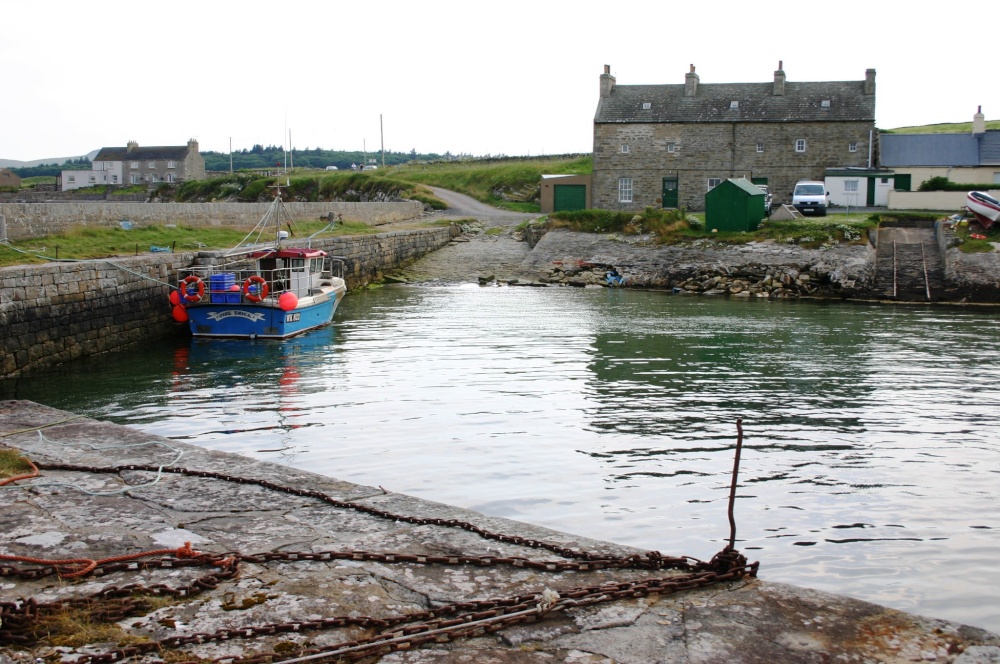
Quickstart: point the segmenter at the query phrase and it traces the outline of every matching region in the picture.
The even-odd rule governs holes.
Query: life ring
[[[203,298],[205,290],[205,284],[197,275],[190,275],[181,280],[179,286],[179,290],[183,299],[187,302],[195,303],[199,301]],[[192,286],[196,288],[196,292],[191,291]]]
[[[257,275],[254,275],[245,280],[243,284],[242,291],[245,298],[251,302],[259,302],[268,296],[269,291],[269,287],[265,279]],[[256,285],[255,292],[251,292],[251,288],[254,288]]]
[[[985,240],[986,236],[982,234],[971,233],[969,236],[971,239],[980,240]]]

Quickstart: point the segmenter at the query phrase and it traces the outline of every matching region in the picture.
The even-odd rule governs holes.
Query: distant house
[[[0,188],[20,188],[21,182],[21,178],[10,170],[5,168],[0,169]]]
[[[801,179],[822,180],[828,168],[871,167],[875,129],[875,69],[867,69],[864,80],[833,82],[788,82],[780,61],[772,82],[702,84],[692,64],[683,84],[647,85],[618,85],[608,66],[600,78],[600,95],[594,122],[592,207],[614,210],[641,210],[648,207],[703,209],[706,192],[729,178],[745,178],[756,184],[768,184],[776,203],[789,198],[795,183]]]
[[[892,169],[896,174],[895,189],[909,191],[918,189],[921,183],[938,176],[945,177],[953,182],[975,184],[1000,184],[1000,131],[986,131],[985,119],[980,106],[973,118],[972,132],[961,134],[899,134],[883,133],[880,137],[880,166]]]
[[[127,186],[141,184],[151,185],[162,182],[172,183],[206,178],[205,160],[200,154],[197,141],[191,138],[185,146],[168,146],[140,147],[135,141],[131,141],[124,147],[103,147],[93,159],[93,169],[86,171],[69,170],[61,172],[61,183],[64,191],[99,185]]]

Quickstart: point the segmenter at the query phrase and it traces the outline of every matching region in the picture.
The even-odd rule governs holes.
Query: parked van
[[[825,188],[825,183],[820,181],[799,181],[795,186],[792,196],[792,205],[803,214],[815,213],[820,216],[825,216],[829,207],[829,193]]]

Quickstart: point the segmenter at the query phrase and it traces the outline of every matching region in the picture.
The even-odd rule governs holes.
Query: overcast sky
[[[1000,84],[994,70],[1000,2],[983,0],[928,7],[928,15],[914,2],[662,2],[371,0],[198,1],[144,2],[47,0],[41,3],[5,2],[0,23],[0,60],[4,70],[0,99],[0,158],[22,160],[77,156],[105,146],[183,144],[196,137],[202,151],[229,152],[259,144],[377,152],[384,141],[386,151],[526,155],[590,152],[600,73],[608,63],[619,84],[682,83],[691,63],[704,83],[769,82],[781,59],[788,81],[861,80],[867,68],[877,69],[876,119],[878,128],[969,121],[980,104],[987,119],[1000,119]]]

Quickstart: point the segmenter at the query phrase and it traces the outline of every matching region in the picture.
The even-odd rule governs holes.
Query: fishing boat
[[[972,191],[967,195],[966,206],[969,211],[973,214],[984,230],[988,230],[1000,217],[1000,201],[983,192],[977,191]]]
[[[177,289],[171,293],[174,320],[188,323],[194,337],[224,337],[254,339],[284,339],[329,324],[346,291],[342,258],[329,256],[325,251],[309,247],[314,233],[302,247],[285,246],[289,233],[281,228],[285,214],[279,192],[266,214],[239,246],[212,260],[213,265],[193,266],[177,273]]]

